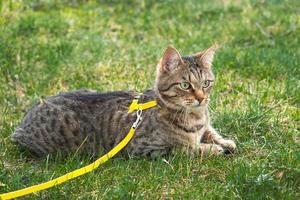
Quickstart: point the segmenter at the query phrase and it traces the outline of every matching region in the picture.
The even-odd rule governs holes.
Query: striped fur
[[[211,68],[211,64],[215,50],[215,46],[189,57],[182,57],[174,47],[168,47],[158,65],[156,82],[154,88],[144,92],[140,99],[141,103],[151,100],[158,101],[158,106],[143,112],[143,119],[137,130],[133,139],[121,153],[133,156],[148,156],[153,157],[157,155],[167,154],[178,148],[187,150],[196,154],[220,154],[225,149],[234,151],[237,145],[231,140],[224,139],[211,127],[207,107],[210,92],[214,82],[214,78]],[[125,136],[136,117],[134,113],[127,114],[128,108],[136,93],[134,92],[121,91],[102,93],[86,90],[80,90],[72,92],[63,93],[43,99],[26,113],[23,120],[12,135],[12,140],[29,149],[37,155],[41,156],[60,151],[66,153],[78,152],[98,155],[108,151],[121,141]],[[183,81],[189,83],[190,88],[184,90],[181,86]]]

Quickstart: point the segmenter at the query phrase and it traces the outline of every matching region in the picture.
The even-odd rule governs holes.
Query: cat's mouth
[[[197,100],[196,100],[190,105],[193,107],[197,107],[201,106],[201,103]]]
[[[203,99],[201,102],[197,100],[195,100],[187,106],[190,106],[188,107],[197,108],[202,106],[206,106],[209,100],[208,101],[208,97],[207,99]]]

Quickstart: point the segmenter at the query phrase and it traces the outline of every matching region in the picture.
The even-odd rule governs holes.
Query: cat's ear
[[[212,63],[214,58],[214,55],[216,51],[219,47],[218,45],[214,45],[209,48],[205,50],[194,55],[199,65],[209,69],[212,67]]]
[[[180,63],[183,63],[182,59],[179,53],[174,47],[170,46],[168,46],[164,53],[164,54],[160,61],[159,66],[161,72],[170,72],[176,69]]]

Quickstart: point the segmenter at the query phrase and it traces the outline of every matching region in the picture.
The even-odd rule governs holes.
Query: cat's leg
[[[210,126],[209,126],[207,130],[205,132],[202,139],[201,138],[201,142],[210,143],[216,144],[219,145],[225,149],[231,151],[229,152],[234,152],[236,148],[236,145],[234,141],[229,139],[225,139],[220,135],[219,135],[215,129]]]

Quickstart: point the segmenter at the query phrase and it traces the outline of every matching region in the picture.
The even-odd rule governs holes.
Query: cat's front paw
[[[235,152],[236,148],[236,145],[234,141],[232,140],[223,140],[220,144],[223,148],[231,153]]]
[[[224,153],[224,149],[219,145],[213,144],[201,144],[200,147],[201,154],[206,156],[213,155],[219,155]]]

